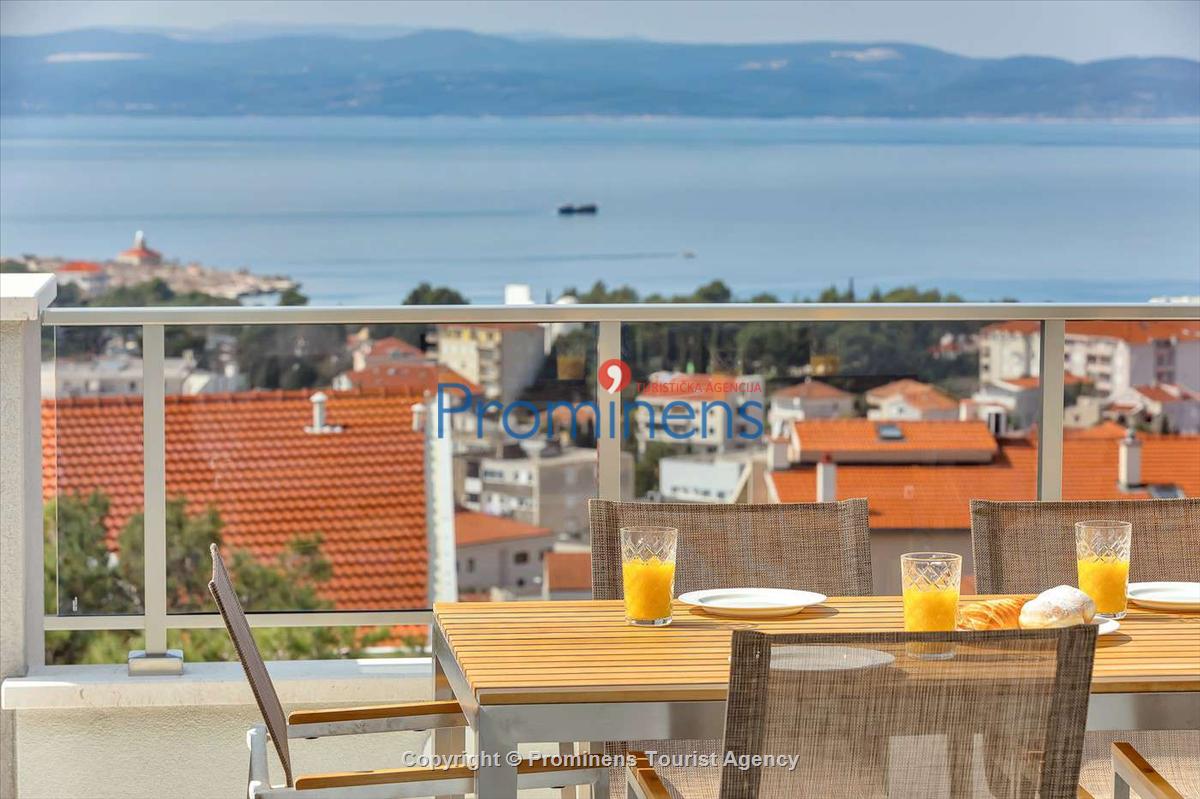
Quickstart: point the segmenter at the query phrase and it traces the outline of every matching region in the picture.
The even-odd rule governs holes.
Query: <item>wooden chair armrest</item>
[[[626,768],[627,784],[632,787],[639,799],[670,799],[670,795],[644,752],[632,750],[627,755],[635,761]]]
[[[415,767],[307,775],[296,777],[294,787],[296,791],[424,782],[435,783],[454,780],[474,780],[474,770],[466,766],[455,766],[447,768],[433,768]],[[516,766],[520,788],[527,787],[521,783],[524,779],[537,778],[539,783],[528,787],[542,787],[546,785],[582,784],[592,779],[589,768],[594,772],[595,767],[570,764],[559,765],[541,760],[536,761],[527,759]],[[561,781],[554,775],[577,772],[573,777],[565,775]]]
[[[1112,761],[1115,777],[1123,781],[1134,791],[1144,799],[1183,799],[1182,794],[1178,791],[1141,756],[1134,746],[1126,742],[1113,742],[1111,751]]]
[[[430,701],[400,704],[330,709],[324,710],[301,710],[292,712],[288,717],[288,724],[293,725],[395,718],[405,718],[421,716],[459,716],[462,725],[466,723],[459,705],[456,701]],[[455,726],[450,723],[441,726]]]

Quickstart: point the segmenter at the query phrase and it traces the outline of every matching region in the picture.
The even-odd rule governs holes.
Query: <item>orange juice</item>
[[[959,596],[958,586],[928,590],[910,587],[905,589],[903,595],[905,632],[939,632],[952,631],[956,628]]]
[[[1120,614],[1126,612],[1129,561],[1124,559],[1090,557],[1077,560],[1079,588],[1095,601],[1098,614]]]
[[[670,618],[675,566],[674,561],[663,561],[656,557],[647,560],[635,559],[623,562],[623,580],[626,614],[629,619],[637,621],[651,621]]]

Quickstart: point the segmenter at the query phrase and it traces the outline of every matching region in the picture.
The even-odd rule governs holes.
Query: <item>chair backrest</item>
[[[230,577],[216,545],[210,546],[213,563],[213,576],[209,586],[225,625],[233,642],[256,701],[281,762],[286,778],[286,785],[290,787],[293,783],[292,768],[288,746],[286,715],[280,702]]]
[[[676,594],[710,588],[732,587],[803,588],[833,595],[850,596],[871,595],[872,585],[867,500],[855,499],[832,503],[778,504],[710,504],[618,502],[594,499],[589,501],[593,586],[595,599],[617,599],[623,596],[619,531],[622,527],[641,525],[676,527],[680,532],[675,577]]]
[[[1132,523],[1130,574],[1131,581],[1176,580],[1200,580],[1200,499],[1181,499],[1050,502],[1007,502],[971,500],[971,518],[976,588],[979,593],[1036,593],[1058,584],[1076,584],[1075,522],[1099,519],[1125,521]]]
[[[805,634],[773,635],[747,630],[734,631],[720,798],[725,799],[788,799],[841,796],[994,797],[998,799],[1074,799],[1080,767],[1096,634],[1093,624],[1062,629],[943,633]],[[914,658],[912,652],[945,652],[948,646],[953,656],[940,660]],[[753,762],[750,757],[782,755],[797,758],[791,763]]]

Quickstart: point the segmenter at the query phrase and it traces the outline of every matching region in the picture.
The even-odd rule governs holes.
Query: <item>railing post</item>
[[[5,274],[0,277],[0,362],[3,366],[3,377],[0,381],[0,577],[0,679],[25,675],[31,669],[45,664],[44,613],[41,394],[40,389],[42,313],[56,295],[56,281],[51,274]],[[16,797],[17,775],[14,711],[0,711],[0,797]]]
[[[1041,402],[1040,422],[1038,426],[1038,499],[1042,501],[1058,501],[1062,499],[1065,362],[1065,321],[1048,319],[1041,322],[1040,370]]]
[[[143,557],[144,563],[143,589],[145,649],[130,652],[128,662],[130,674],[181,674],[183,665],[182,651],[167,649],[166,622],[166,487],[165,464],[165,330],[162,324],[145,324],[142,329],[143,387],[143,513],[144,525]]]
[[[598,495],[601,499],[622,500],[621,486],[622,402],[620,394],[613,395],[604,390],[597,379],[596,386],[596,401],[599,412],[597,417],[596,440],[598,463]],[[621,321],[600,321],[598,325],[597,354],[597,366],[611,359],[621,358]]]

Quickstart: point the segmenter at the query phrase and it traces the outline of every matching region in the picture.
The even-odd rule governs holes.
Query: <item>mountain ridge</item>
[[[1017,56],[1000,59],[973,58],[904,42],[787,42],[764,44],[681,44],[625,39],[515,38],[448,29],[425,29],[386,38],[356,38],[309,31],[258,38],[201,39],[94,28],[45,35],[0,37],[0,112],[7,115],[108,114],[162,115],[619,116],[940,118],[945,117],[1159,118],[1200,117],[1200,62],[1174,57],[1127,57],[1080,63],[1044,56]]]

